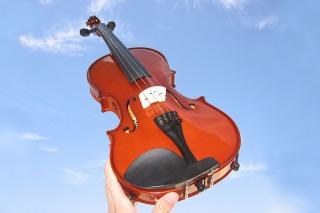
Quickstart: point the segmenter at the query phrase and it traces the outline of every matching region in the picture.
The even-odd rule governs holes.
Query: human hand
[[[106,185],[105,189],[108,202],[108,213],[137,213],[138,211],[136,207],[131,202],[126,195],[118,181],[111,167],[109,159],[105,166]],[[155,213],[166,213],[170,211],[178,200],[179,198],[177,193],[172,192],[165,195],[158,200],[152,212]]]

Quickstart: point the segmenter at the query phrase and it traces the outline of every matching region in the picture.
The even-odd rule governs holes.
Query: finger
[[[108,186],[108,189],[107,186],[107,171],[106,173],[107,168],[107,164],[106,163],[104,168],[105,178],[105,191],[108,203],[108,212],[110,213],[115,212],[115,202],[114,198],[111,193]]]
[[[107,193],[108,207],[108,211],[109,213],[113,213],[116,212],[116,208],[115,203],[113,196],[109,193]]]
[[[174,192],[170,192],[172,193],[169,193],[160,198],[157,202],[154,209],[153,208],[153,213],[167,213],[171,210],[178,200],[179,198],[178,194]]]
[[[118,203],[124,205],[122,204],[133,206],[132,204],[126,195],[118,181],[111,167],[110,161],[108,160],[106,164],[105,172],[106,178],[106,188],[107,194],[110,194],[114,199],[115,206]]]

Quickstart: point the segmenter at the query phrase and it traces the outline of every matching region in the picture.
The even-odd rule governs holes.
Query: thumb
[[[178,194],[173,192],[170,192],[159,199],[156,204],[154,210],[153,208],[153,213],[167,213],[171,210],[178,200],[179,198]]]

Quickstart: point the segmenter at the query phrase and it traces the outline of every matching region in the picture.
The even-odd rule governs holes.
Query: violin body
[[[110,140],[110,157],[112,167],[121,184],[127,191],[132,193],[137,201],[147,201],[153,203],[155,197],[159,197],[163,194],[177,189],[155,190],[151,193],[139,188],[137,188],[121,180],[130,164],[140,155],[149,150],[161,147],[169,149],[180,155],[179,150],[166,135],[162,133],[153,121],[154,112],[150,109],[146,111],[142,109],[138,98],[140,90],[129,83],[117,64],[113,59],[112,55],[108,55],[101,58],[91,65],[88,72],[88,78],[92,95],[101,105],[103,112],[110,111],[115,112],[121,121],[116,129],[107,132]],[[182,124],[186,141],[195,141],[192,143],[188,144],[197,159],[201,159],[207,156],[215,156],[215,159],[219,161],[222,169],[236,159],[240,145],[240,136],[237,128],[233,121],[224,113],[218,109],[207,103],[203,97],[196,99],[190,99],[183,96],[174,89],[174,76],[175,72],[171,71],[164,56],[155,50],[144,48],[134,48],[130,50],[133,54],[154,77],[159,85],[163,85],[171,95],[168,96],[167,104],[179,114],[182,120]],[[127,104],[130,99],[131,108],[137,119],[139,125],[133,133],[128,134],[124,133],[124,129],[128,127],[133,129],[134,124],[128,110]],[[179,191],[182,199],[184,196],[184,190]]]
[[[90,91],[95,100],[101,105],[102,112],[113,111],[120,119],[119,125],[113,130],[107,131],[110,142],[110,159],[112,168],[118,180],[130,198],[136,201],[153,204],[162,196],[169,192],[177,192],[182,200],[194,195],[210,187],[222,179],[234,169],[238,169],[238,155],[240,147],[240,135],[237,127],[230,117],[220,110],[206,102],[204,97],[193,99],[187,98],[176,91],[174,82],[175,72],[171,70],[165,57],[158,51],[148,48],[129,48],[129,52],[148,72],[150,76],[137,79],[133,82],[129,82],[127,77],[115,56],[116,52],[102,57],[93,63],[88,70],[87,76],[90,87]],[[143,91],[150,91],[159,96],[160,88],[163,99],[150,103],[144,102]]]

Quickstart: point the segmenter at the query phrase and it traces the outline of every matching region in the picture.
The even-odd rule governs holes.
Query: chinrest
[[[210,169],[215,169],[219,167],[219,163],[214,159],[210,157],[201,160],[194,163],[188,163],[176,153],[167,149],[163,148],[156,148],[148,151],[139,156],[129,167],[126,172],[124,176],[127,182],[136,186],[146,188],[163,188],[173,186],[188,180],[197,176],[201,174]]]

